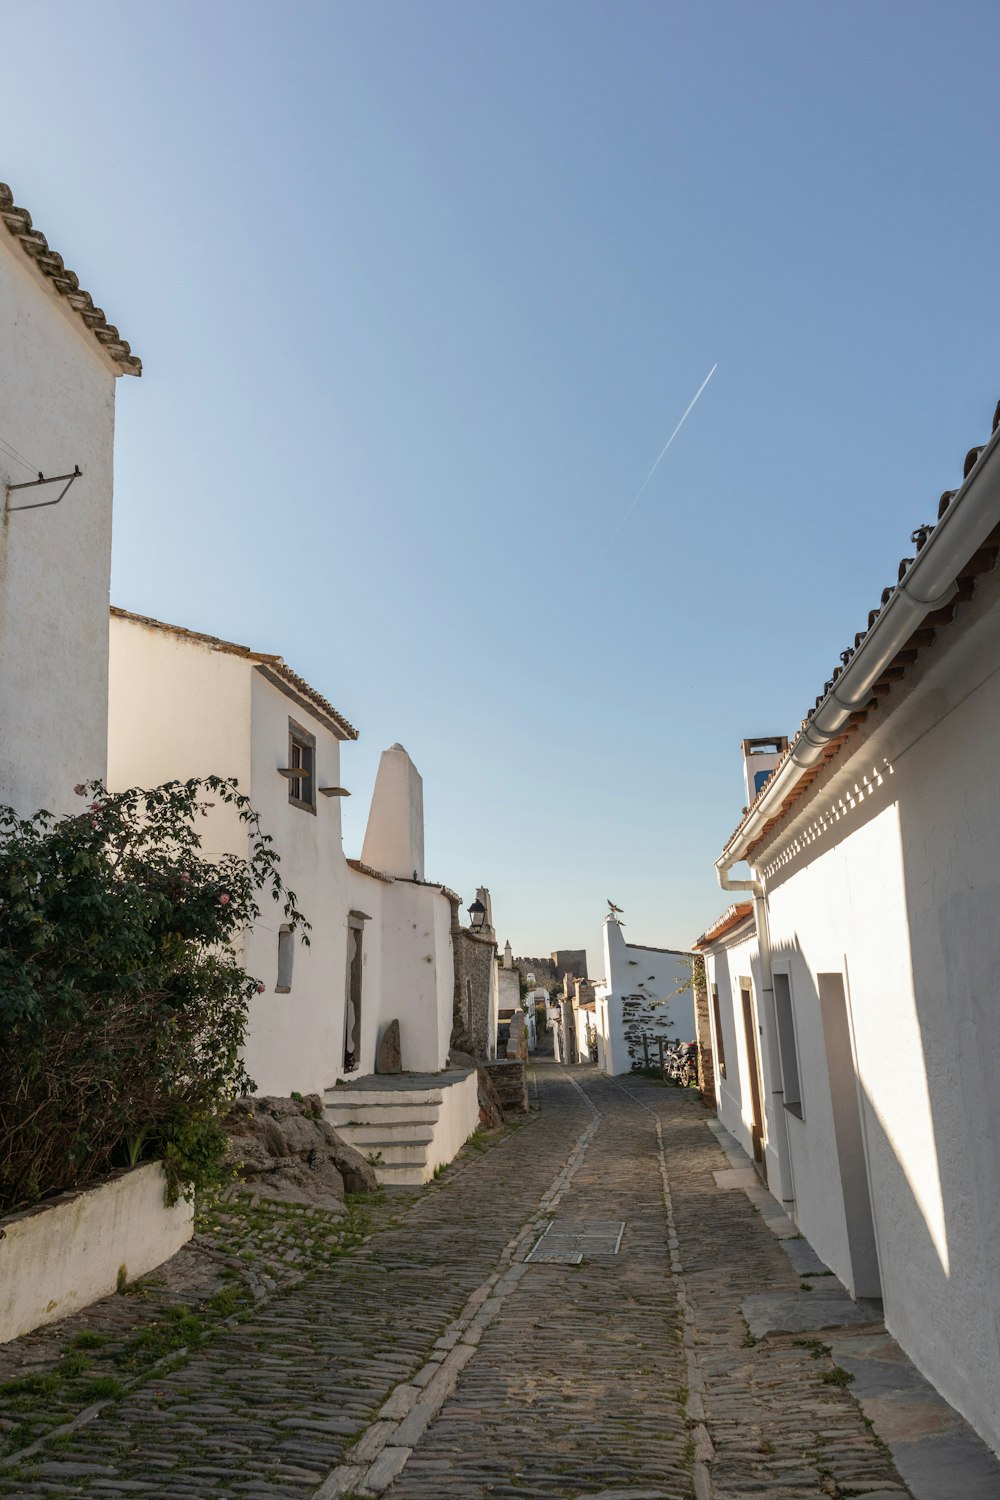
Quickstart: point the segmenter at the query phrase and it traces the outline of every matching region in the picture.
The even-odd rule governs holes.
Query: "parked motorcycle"
[[[666,1083],[680,1087],[687,1087],[697,1082],[698,1071],[697,1042],[675,1042],[667,1050],[664,1056],[663,1077]]]

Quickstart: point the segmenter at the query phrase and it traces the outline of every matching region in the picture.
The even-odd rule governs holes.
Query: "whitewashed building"
[[[251,1005],[245,1055],[246,1068],[262,1094],[319,1093],[345,1071],[349,881],[341,834],[340,744],[357,738],[357,730],[326,700],[277,657],[114,608],[111,615],[108,784],[111,791],[215,774],[238,779],[281,856],[281,876],[312,925],[308,948],[286,929],[279,906],[264,898],[259,922],[245,940],[244,964],[266,987]],[[246,851],[246,832],[233,811],[221,804],[205,819],[203,841],[206,854]]]
[[[994,1448],[1000,1448],[1000,928],[1000,573],[1000,433],[967,456],[963,484],[940,500],[936,522],[913,532],[914,550],[827,682],[717,861],[720,884],[744,897],[704,938],[720,1114],[758,1160],[760,1172],[819,1254],[855,1295],[882,1295],[887,1326],[916,1364]]]
[[[276,842],[282,878],[312,926],[308,948],[287,930],[279,907],[264,899],[259,920],[245,941],[244,964],[266,987],[251,1005],[245,1052],[246,1068],[262,1094],[322,1093],[343,1079],[373,1073],[378,1039],[392,1020],[400,1024],[402,1065],[409,1072],[433,1072],[446,1067],[455,999],[451,933],[459,897],[423,879],[423,816],[421,779],[402,746],[393,746],[381,758],[361,860],[346,860],[342,843],[340,750],[358,733],[340,712],[278,657],[116,609],[111,620],[109,787],[114,790],[212,774],[235,777]],[[245,852],[246,832],[232,811],[220,805],[205,820],[205,852]]]
[[[620,1075],[648,1065],[659,1066],[660,1042],[688,1041],[695,1038],[694,1006],[689,955],[677,950],[626,943],[621,925],[612,913],[605,919],[603,933],[605,980],[596,987],[594,1021],[596,1029],[597,1063],[609,1075]]]
[[[107,735],[108,607],[110,582],[115,384],[121,374],[140,375],[141,363],[20,206],[5,184],[0,184],[0,483],[4,511],[0,528],[0,725],[0,800],[25,815],[44,807],[57,814],[74,810],[73,784],[105,776]]]

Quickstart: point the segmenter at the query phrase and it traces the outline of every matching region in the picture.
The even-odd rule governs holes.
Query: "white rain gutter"
[[[1000,523],[1000,427],[992,435],[972,469],[848,663],[793,744],[790,753],[767,784],[764,795],[715,863],[719,883],[723,890],[763,893],[758,879],[734,879],[729,873],[796,783],[800,775],[820,760],[829,742],[842,732],[851,715],[869,701],[872,688],[926,616],[949,602],[956,592],[956,579],[963,567]]]

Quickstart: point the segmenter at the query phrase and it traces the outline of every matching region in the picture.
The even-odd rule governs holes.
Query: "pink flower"
[[[102,804],[98,801],[95,801],[90,804],[91,811],[99,812],[102,808]]]
[[[262,994],[265,992],[266,988],[265,984],[262,982],[258,982],[256,986],[256,991],[258,994]]]
[[[187,884],[190,880],[190,876],[187,872],[182,872],[179,877],[182,884]]]
[[[219,904],[224,906],[229,904],[231,898],[228,894],[222,893],[219,898]]]
[[[86,795],[87,788],[85,784],[80,783],[75,785],[73,789],[75,794],[82,797]]]

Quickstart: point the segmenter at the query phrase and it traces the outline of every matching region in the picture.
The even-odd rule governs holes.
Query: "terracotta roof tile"
[[[17,240],[23,252],[50,282],[55,290],[78,316],[122,373],[141,376],[142,367],[140,359],[132,354],[130,346],[120,335],[118,329],[108,322],[102,309],[96,306],[90,294],[80,286],[78,276],[65,265],[61,256],[50,248],[44,235],[33,227],[30,213],[14,204],[12,191],[6,183],[0,183],[0,217],[12,237]]]
[[[394,878],[373,868],[368,866],[358,859],[348,858],[346,862],[350,868],[361,874],[386,883],[394,883]]]
[[[748,901],[734,904],[727,908],[720,918],[699,937],[693,945],[694,950],[698,950],[716,941],[744,921],[752,912],[752,902]]]

